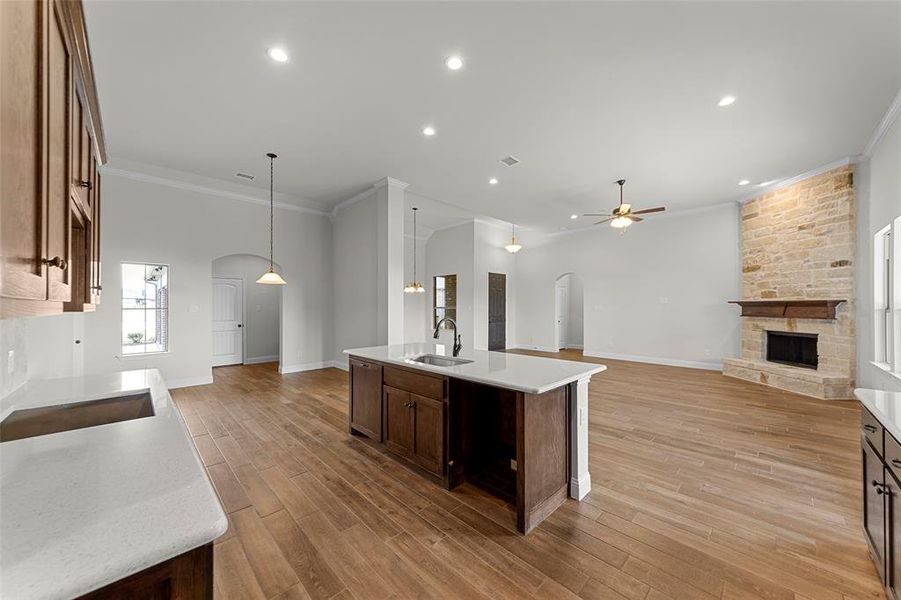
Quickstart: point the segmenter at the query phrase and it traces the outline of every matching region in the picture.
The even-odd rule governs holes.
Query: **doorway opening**
[[[582,349],[584,341],[584,288],[581,278],[574,273],[566,273],[557,278],[555,285],[555,346],[559,349]]]
[[[506,349],[506,275],[501,273],[488,273],[488,351],[501,351]]]
[[[233,254],[215,259],[212,264],[212,367],[241,364],[280,363],[281,341],[282,286],[256,284],[256,279],[269,268],[268,260],[259,256],[244,254]]]

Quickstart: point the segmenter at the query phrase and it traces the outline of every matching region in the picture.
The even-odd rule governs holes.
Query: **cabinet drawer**
[[[884,453],[883,437],[883,428],[876,418],[865,408],[861,408],[861,429],[862,433],[879,454],[882,457]]]
[[[385,366],[384,371],[384,384],[399,389],[404,390],[422,396],[439,400],[444,399],[444,378],[436,376],[425,375],[402,369]]]
[[[884,437],[885,441],[884,455],[886,464],[891,468],[896,478],[901,480],[901,444],[890,434],[886,432]]]

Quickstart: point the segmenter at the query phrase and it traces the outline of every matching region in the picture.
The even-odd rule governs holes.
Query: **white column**
[[[409,184],[386,176],[374,185],[377,190],[378,210],[378,264],[379,278],[378,335],[380,343],[399,344],[404,343],[404,228],[405,190]]]
[[[574,399],[571,417],[571,445],[570,466],[571,476],[569,496],[578,500],[583,499],[591,489],[591,481],[588,466],[588,388],[591,376],[578,380],[576,387],[576,395]]]

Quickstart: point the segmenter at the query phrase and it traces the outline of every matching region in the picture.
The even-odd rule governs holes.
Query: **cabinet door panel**
[[[403,456],[409,457],[413,455],[414,437],[414,412],[410,393],[403,390],[384,386],[384,422],[385,444],[388,449]]]
[[[351,427],[377,441],[381,441],[382,429],[381,425],[382,415],[382,397],[381,393],[382,381],[382,371],[380,365],[356,360],[350,360],[351,381],[350,423]]]
[[[3,275],[0,279],[0,293],[3,297],[32,300],[45,300],[47,292],[46,270],[42,263],[44,240],[43,224],[45,207],[43,200],[44,185],[42,124],[43,116],[42,103],[44,55],[43,47],[48,21],[46,2],[0,2],[0,71],[3,81],[0,91],[0,179],[0,241]]]
[[[47,193],[47,235],[46,258],[61,261],[54,266],[48,265],[48,300],[69,301],[71,297],[69,264],[71,260],[69,174],[69,100],[72,92],[71,61],[55,3],[49,31],[48,42],[48,67],[47,104],[48,123],[47,138]]]
[[[101,188],[101,178],[99,169],[99,165],[95,161],[94,166],[94,183],[92,191],[93,196],[91,204],[92,217],[91,222],[91,264],[90,285],[91,301],[95,306],[100,304],[102,287],[101,282],[100,214],[101,204],[100,192]]]
[[[892,471],[887,469],[885,477],[888,490],[886,497],[886,530],[887,534],[885,583],[890,600],[901,600],[901,484]]]
[[[879,457],[869,444],[862,438],[863,476],[863,511],[865,535],[870,546],[878,572],[884,579],[885,567],[885,495],[878,493],[884,481],[884,467]]]
[[[421,396],[411,395],[415,410],[415,424],[414,457],[417,463],[428,470],[436,474],[441,475],[443,471],[444,459],[444,402]]]

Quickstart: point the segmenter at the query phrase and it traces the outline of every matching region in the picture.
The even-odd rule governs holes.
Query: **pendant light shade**
[[[404,286],[404,293],[424,293],[425,289],[421,283],[417,280],[416,273],[416,246],[417,214],[418,208],[413,206],[413,281]]]
[[[278,156],[273,153],[266,153],[270,160],[270,217],[269,232],[270,242],[269,265],[269,270],[259,278],[255,283],[270,285],[285,285],[286,281],[275,271],[273,257],[273,245],[274,233],[273,229],[274,215],[274,160]]]
[[[521,245],[517,243],[515,235],[515,224],[512,224],[512,233],[511,242],[504,247],[509,253],[514,254],[518,252],[518,251],[522,249]]]

